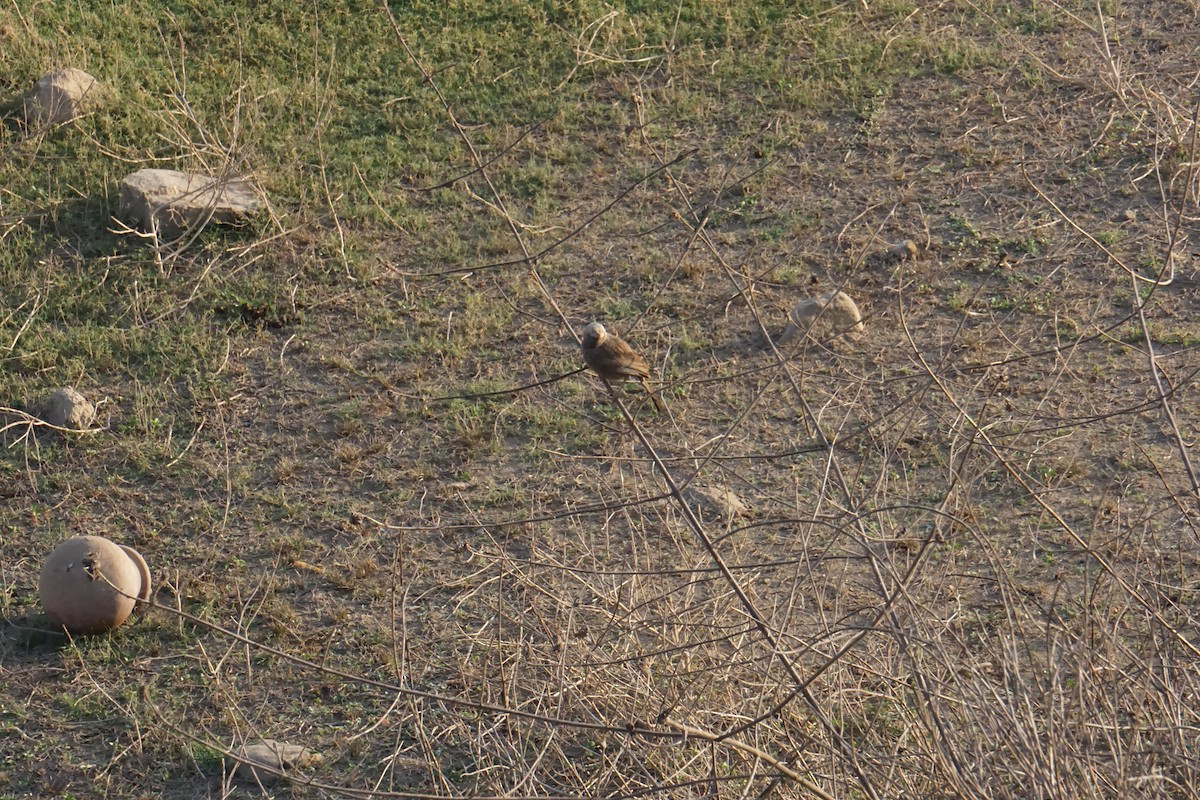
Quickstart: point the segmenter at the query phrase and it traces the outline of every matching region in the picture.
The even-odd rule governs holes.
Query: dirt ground
[[[792,106],[784,95],[728,89],[696,50],[586,78],[582,105],[540,123],[487,125],[443,111],[436,123],[447,162],[365,182],[380,218],[366,220],[313,196],[300,201],[302,225],[209,233],[165,268],[174,289],[121,290],[122,317],[36,319],[40,347],[10,348],[10,387],[31,387],[55,326],[128,326],[127,351],[77,345],[76,361],[44,367],[101,399],[101,432],[60,436],[29,431],[12,412],[1,497],[0,797],[304,796],[1197,798],[1198,650],[1197,308],[1196,8],[1154,1],[1105,8],[940,6],[887,23],[984,56],[957,68],[921,65],[844,108]],[[40,615],[36,572],[57,540],[87,532],[137,547],[153,568],[156,604],[110,635],[67,640]],[[646,357],[667,410],[659,415],[635,386],[608,389],[582,368],[575,337],[600,318]],[[323,756],[292,784],[234,780],[229,751],[263,736],[304,745]],[[839,288],[857,300],[865,330],[780,339],[793,303]],[[46,252],[50,274],[98,275],[103,253]],[[154,339],[160,309],[188,336]],[[159,363],[153,376],[128,366],[141,346]],[[147,275],[110,257],[111,281]],[[798,71],[817,67],[800,44],[788,51]]]

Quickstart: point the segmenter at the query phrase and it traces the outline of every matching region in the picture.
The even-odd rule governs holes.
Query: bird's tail
[[[645,379],[641,379],[640,382],[643,388],[649,396],[655,407],[659,413],[665,413],[665,408],[655,393],[648,384]]]

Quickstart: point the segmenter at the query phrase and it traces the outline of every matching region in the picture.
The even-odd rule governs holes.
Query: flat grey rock
[[[243,221],[262,206],[262,200],[249,182],[239,179],[221,181],[202,175],[163,169],[142,169],[127,176],[120,182],[122,215],[127,223],[147,232],[157,230],[159,237],[171,239],[194,227],[212,222],[230,224]]]
[[[320,755],[302,746],[270,739],[263,739],[253,742],[245,743],[238,748],[235,755],[239,762],[237,772],[242,779],[260,781],[265,783],[277,780],[281,777],[278,773],[293,775],[302,770],[320,763],[323,759]],[[265,767],[271,771],[254,769],[257,766]]]

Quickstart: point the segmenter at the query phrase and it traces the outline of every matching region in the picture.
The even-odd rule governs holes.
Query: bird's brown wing
[[[625,342],[615,337],[610,337],[597,346],[585,352],[585,359],[590,367],[599,375],[609,380],[646,379],[650,377],[649,369],[646,361],[632,350]]]

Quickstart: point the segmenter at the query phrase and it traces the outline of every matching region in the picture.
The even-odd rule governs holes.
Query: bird
[[[659,412],[663,412],[663,406],[646,382],[651,376],[647,362],[624,341],[614,334],[609,333],[601,322],[592,322],[585,327],[581,342],[582,353],[585,363],[598,375],[605,380],[619,382],[634,380],[639,381]]]

